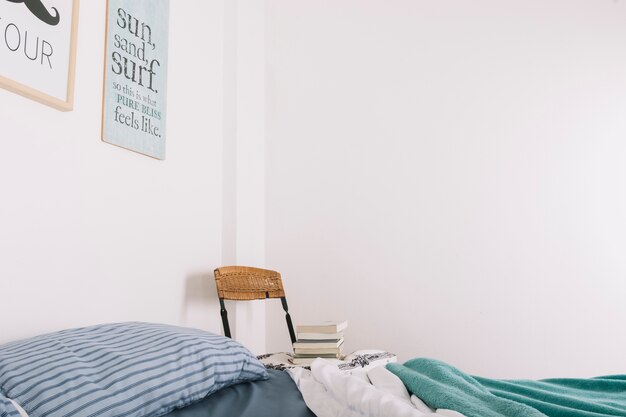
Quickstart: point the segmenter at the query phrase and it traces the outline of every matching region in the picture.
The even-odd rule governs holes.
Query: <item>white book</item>
[[[294,358],[310,358],[308,359],[315,358],[337,359],[338,359],[342,357],[341,353],[326,353],[322,354],[295,354]]]
[[[348,324],[347,320],[342,321],[330,321],[322,322],[317,324],[296,325],[296,333],[337,333],[341,332],[346,329]]]
[[[323,340],[303,341],[299,340],[293,344],[294,349],[311,349],[332,348],[336,348],[342,345],[345,339],[341,338],[342,339],[330,340],[327,341]]]
[[[313,358],[291,358],[290,357],[289,362],[295,365],[306,366],[310,366],[315,359],[318,359],[315,357],[311,357]]]
[[[306,332],[305,332],[297,333],[298,340],[306,341],[319,340],[335,340],[343,338],[343,332],[331,333]]]
[[[319,355],[321,356],[303,357],[299,357],[289,358],[289,362],[295,365],[306,366],[310,366],[314,360],[320,357],[324,358],[329,361],[335,364],[340,364],[344,363],[340,359],[340,355],[334,356],[336,355]]]
[[[293,350],[296,356],[310,357],[324,355],[337,355],[337,356],[342,354],[342,347],[330,348],[308,349],[301,349],[297,348]]]

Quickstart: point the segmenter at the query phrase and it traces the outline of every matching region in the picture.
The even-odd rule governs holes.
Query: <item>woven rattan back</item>
[[[280,298],[282,306],[285,312],[285,317],[290,337],[293,344],[296,340],[296,338],[290,315],[280,273],[275,271],[251,267],[239,266],[228,266],[215,269],[214,272],[218,295],[220,303],[220,311],[224,328],[224,332],[227,337],[231,337],[230,327],[228,320],[228,316],[224,300],[244,301],[249,300],[255,300],[271,298]]]
[[[240,266],[228,266],[219,268],[214,271],[218,294],[219,298],[229,300],[249,300],[286,297],[282,283],[281,276],[279,272],[257,268]]]

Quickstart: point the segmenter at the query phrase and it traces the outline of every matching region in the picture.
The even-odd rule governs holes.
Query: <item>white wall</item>
[[[417,356],[440,358],[473,373],[499,377],[582,376],[622,372],[624,365],[626,311],[623,300],[626,289],[626,116],[626,3],[610,0],[452,1],[400,0],[324,0],[314,1],[268,0],[267,23],[268,88],[267,197],[267,264],[282,271],[295,322],[348,317],[346,350],[369,347],[396,351],[402,360]],[[286,349],[289,343],[279,305],[268,311],[268,350]]]
[[[169,57],[167,159],[162,162],[100,142],[105,1],[82,1],[80,14],[75,105],[74,112],[61,113],[0,89],[0,144],[0,287],[2,291],[2,313],[0,317],[0,342],[61,328],[105,322],[140,320],[190,325],[221,332],[218,305],[211,270],[222,263],[222,173],[223,1],[177,0],[171,2]]]
[[[231,256],[225,256],[223,264],[228,265],[232,264],[265,267],[265,216],[264,207],[265,189],[264,162],[265,134],[265,0],[225,0],[224,107],[225,132],[224,141],[224,223],[230,225],[230,231],[225,231],[225,237],[231,232],[233,237],[226,242],[225,253],[231,252]],[[230,314],[234,337],[255,353],[264,353],[266,344],[265,317],[265,305],[264,301],[234,302]]]
[[[344,317],[351,320],[346,348],[376,347],[398,352],[402,360],[416,355],[441,358],[472,372],[509,378],[614,373],[623,363],[625,314],[623,307],[626,237],[624,170],[626,119],[626,56],[622,52],[626,5],[612,0],[472,2],[326,0],[303,2],[268,0],[265,17],[258,11],[264,0],[220,1],[172,0],[167,161],[161,162],[102,143],[99,139],[105,2],[81,2],[75,111],[63,114],[0,89],[0,286],[3,290],[0,342],[52,330],[101,322],[141,320],[175,323],[221,331],[211,269],[224,264],[252,262],[282,271],[295,322]],[[289,343],[279,302],[268,311],[268,350],[285,350]],[[264,341],[256,337],[264,310],[232,309],[231,323],[245,323],[254,350],[263,350]],[[253,80],[267,70],[267,84]]]

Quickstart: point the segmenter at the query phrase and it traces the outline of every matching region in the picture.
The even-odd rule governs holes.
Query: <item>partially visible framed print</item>
[[[73,110],[74,82],[79,0],[0,0],[0,87],[63,111]]]
[[[102,129],[102,141],[159,159],[165,159],[168,50],[169,20],[169,0],[107,0],[107,26],[105,54]]]

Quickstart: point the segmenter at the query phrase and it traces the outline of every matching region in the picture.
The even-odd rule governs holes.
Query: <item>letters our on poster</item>
[[[0,0],[0,86],[62,110],[71,110],[73,100],[73,75],[75,51],[75,30],[77,22],[78,0]]]
[[[29,33],[28,29],[22,30],[16,23],[8,22],[3,32],[4,46],[9,50],[18,54],[31,61],[40,61],[40,65],[46,65],[53,70],[52,57],[54,50],[51,43],[45,39],[37,36],[33,43],[33,33],[30,34],[31,40],[29,43]],[[56,8],[52,8],[54,14],[49,12],[40,0],[4,0],[13,3],[24,3],[27,9],[38,19],[42,22],[48,25],[55,26],[59,24],[60,18],[60,14]]]

